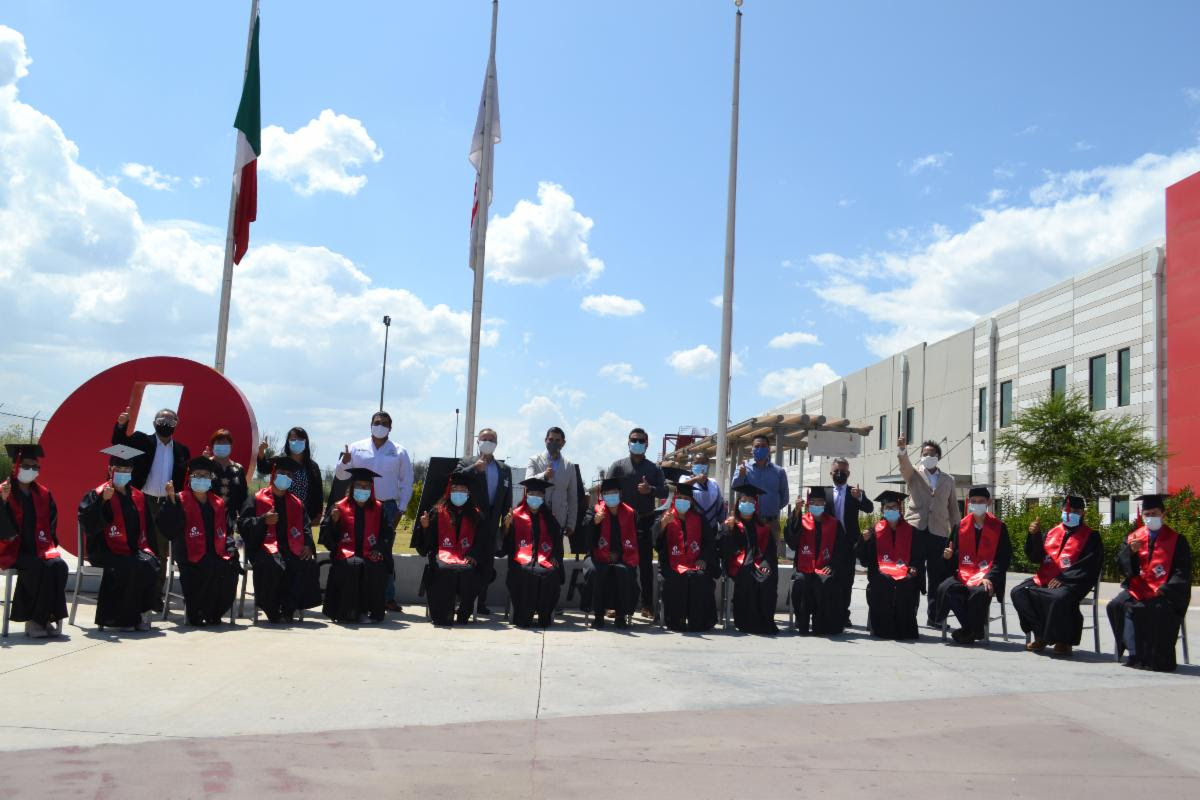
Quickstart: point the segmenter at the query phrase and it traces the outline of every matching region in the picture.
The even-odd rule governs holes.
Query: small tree
[[[1093,414],[1081,393],[1050,393],[1035,405],[1014,416],[1012,426],[996,436],[996,445],[1005,457],[1014,460],[1027,480],[1044,484],[1055,492],[1076,494],[1090,499],[1138,491],[1146,477],[1167,454],[1165,444],[1148,439],[1145,427],[1137,417],[1123,415],[1105,416]]]

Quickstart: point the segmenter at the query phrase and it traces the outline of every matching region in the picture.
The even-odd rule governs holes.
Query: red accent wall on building
[[[1167,445],[1172,454],[1168,462],[1167,477],[1169,490],[1174,491],[1187,485],[1200,492],[1200,312],[1200,172],[1166,188],[1166,240],[1167,432]]]

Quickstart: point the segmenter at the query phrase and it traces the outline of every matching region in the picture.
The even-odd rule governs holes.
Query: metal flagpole
[[[729,417],[730,367],[731,359],[731,335],[733,311],[735,236],[738,139],[742,0],[735,0],[736,11],[730,148],[724,274],[724,286],[722,310],[722,336],[721,341],[716,465],[718,472],[716,479],[719,486],[725,486],[726,480],[724,473],[727,456],[727,433]]]
[[[495,57],[498,10],[498,0],[493,0],[491,36],[484,99],[483,149],[481,155],[477,196],[475,251],[473,255],[474,279],[466,412],[463,440],[464,445],[463,458],[469,458],[473,453],[478,377],[486,233],[492,185],[493,130],[491,101],[495,94],[493,88],[496,80]]]
[[[233,271],[234,235],[234,224],[237,200],[237,193],[231,181],[231,193],[228,217],[217,338],[214,369],[218,372],[224,374]],[[243,77],[243,87],[248,70],[253,33],[259,10],[259,0],[252,0]],[[235,143],[235,152],[234,175],[238,169],[237,158],[237,149]]]

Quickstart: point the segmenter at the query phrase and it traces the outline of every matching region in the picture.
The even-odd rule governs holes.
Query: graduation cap
[[[472,477],[469,470],[459,469],[455,469],[449,476],[447,485],[471,486],[472,481]]]
[[[756,498],[765,493],[764,490],[753,484],[749,483],[734,487],[735,493],[749,497]]]
[[[602,479],[600,487],[601,492],[620,490],[620,479],[615,477],[607,477]]]
[[[544,491],[553,485],[553,483],[537,476],[533,476],[520,481],[520,485],[524,487],[528,490],[539,491]]]
[[[891,490],[885,490],[875,497],[874,500],[881,503],[901,503],[906,499],[908,495],[903,493]]]
[[[1156,509],[1165,510],[1165,502],[1170,496],[1166,494],[1144,494],[1136,498],[1142,505],[1141,507],[1143,511]]]
[[[1084,498],[1080,496],[1068,495],[1063,498],[1062,504],[1063,506],[1075,509],[1083,510],[1086,506]]]
[[[807,498],[810,502],[814,500],[820,500],[824,502],[827,498],[826,487],[822,486],[811,486],[807,492]]]
[[[967,494],[968,498],[979,497],[991,499],[991,494],[989,488],[981,485],[977,485],[970,488]]]
[[[690,482],[678,481],[672,484],[677,494],[689,496],[693,495],[694,487]]]
[[[101,450],[101,454],[109,456],[109,466],[131,466],[134,459],[144,454],[143,452],[132,447],[125,445],[117,444]]]
[[[368,468],[360,467],[355,467],[348,470],[350,476],[350,480],[355,482],[360,481],[373,481],[373,479],[381,477],[379,474]]]
[[[198,471],[203,471],[213,473],[218,472],[220,468],[216,461],[208,457],[202,456],[191,459],[187,464],[187,469],[189,473],[194,473]]]
[[[41,459],[44,455],[44,451],[41,445],[30,443],[15,443],[3,445],[14,464],[25,458]]]
[[[303,465],[295,461],[289,456],[275,456],[271,461],[272,470],[276,473],[284,472],[289,474],[298,471]]]
[[[673,484],[678,484],[681,477],[690,473],[691,472],[678,467],[670,466],[665,466],[661,468],[667,481]]]

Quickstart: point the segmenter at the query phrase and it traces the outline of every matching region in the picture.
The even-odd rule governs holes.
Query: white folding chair
[[[990,626],[992,622],[998,619],[1002,626],[1002,637],[1006,642],[1009,636],[1008,631],[1006,606],[1002,587],[998,587],[992,599],[999,605],[1000,612],[998,617],[992,617],[991,612],[992,605],[990,602],[985,628],[985,642],[990,642]],[[949,622],[952,611],[942,620],[941,635],[942,640],[947,639],[949,628]]]
[[[663,599],[665,579],[660,570],[656,569],[655,573],[653,606],[654,610],[654,618],[653,623],[657,625],[660,629],[666,629],[664,600]]]
[[[77,522],[77,564],[76,568],[72,602],[68,621],[70,625],[75,625],[75,620],[82,583],[85,574],[103,578],[104,569],[88,565],[86,550],[86,536],[81,524]],[[97,621],[97,629],[102,630],[103,626]]]
[[[238,616],[245,618],[245,605],[247,590],[247,585],[253,568],[252,564],[245,555],[244,543],[238,550],[238,556],[241,561],[243,568],[240,584],[240,595],[238,605]],[[258,619],[257,594],[256,590],[252,596],[252,610],[250,620],[256,626]]]
[[[0,571],[5,580],[4,597],[4,607],[1,636],[7,637],[9,632],[9,626],[12,598],[13,581],[17,574],[15,569],[10,568]]]
[[[1185,665],[1190,665],[1189,650],[1188,645],[1186,623],[1186,610],[1181,622],[1179,637],[1179,646],[1182,650],[1182,660]],[[1118,640],[1114,642],[1114,657],[1116,661],[1120,661],[1123,650],[1123,643]]]
[[[794,631],[795,627],[795,616],[794,607],[792,601],[794,584],[798,577],[798,573],[793,570],[785,598],[785,606],[788,610],[788,631]]]
[[[1099,628],[1099,612],[1098,595],[1100,583],[1100,576],[1098,575],[1089,598],[1087,595],[1080,602],[1081,605],[1090,603],[1092,607],[1092,612],[1093,622],[1091,627],[1094,635],[1094,648],[1097,655],[1101,655]],[[1027,645],[1031,640],[1032,636],[1031,632],[1025,632],[1025,637]],[[1088,629],[1085,623],[1083,630]]]
[[[723,629],[728,632],[733,625],[732,610],[732,601],[734,589],[734,579],[726,574],[723,576],[722,585],[722,603]]]

